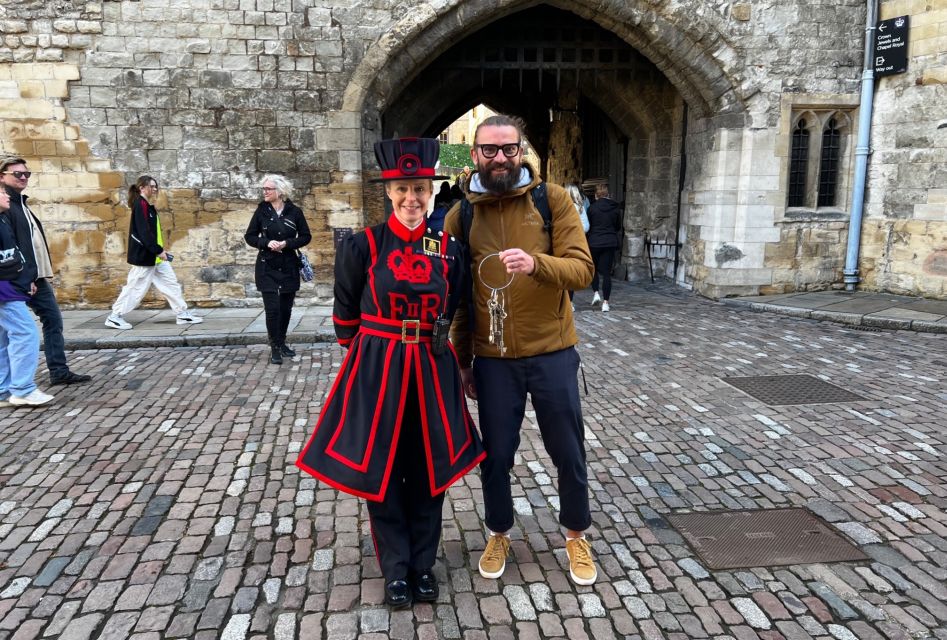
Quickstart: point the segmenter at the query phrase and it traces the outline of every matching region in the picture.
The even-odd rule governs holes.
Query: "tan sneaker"
[[[597,572],[592,555],[591,545],[584,536],[577,538],[567,538],[566,545],[566,549],[569,560],[570,568],[570,576],[577,585],[591,585],[595,583],[597,576]]]
[[[499,578],[503,573],[505,569],[506,559],[509,555],[510,539],[508,536],[501,534],[492,534],[488,537],[485,549],[482,554],[478,564],[479,572],[484,578],[491,579]]]

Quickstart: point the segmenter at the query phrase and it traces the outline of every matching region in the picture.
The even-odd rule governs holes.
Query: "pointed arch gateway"
[[[726,19],[695,0],[693,10],[621,0],[551,0],[541,3],[519,0],[492,2],[456,0],[440,11],[420,4],[371,46],[354,72],[343,96],[342,115],[358,129],[359,149],[348,165],[348,181],[361,181],[363,171],[375,167],[370,145],[376,140],[393,135],[437,135],[455,118],[479,102],[520,116],[537,128],[529,136],[545,158],[549,154],[550,119],[586,111],[603,121],[597,129],[607,132],[614,193],[617,187],[626,203],[625,222],[627,240],[622,253],[631,277],[645,277],[649,267],[644,246],[646,239],[672,241],[677,235],[676,204],[680,194],[681,139],[686,102],[692,122],[704,121],[704,135],[724,119],[729,127],[742,127],[746,118],[746,98],[758,91],[743,76],[739,56],[726,40]],[[558,12],[574,25],[593,28],[628,49],[634,63],[608,72],[561,74],[550,99],[511,99],[519,88],[494,82],[465,79],[463,67],[440,64],[452,55],[456,58],[460,45],[522,15],[547,16]],[[364,186],[365,224],[381,218],[382,199],[378,188]],[[665,251],[663,259],[652,262],[657,271],[672,275],[673,253]],[[575,84],[571,104],[562,106],[562,82]],[[581,117],[572,132],[581,138]],[[549,73],[542,91],[549,93]]]

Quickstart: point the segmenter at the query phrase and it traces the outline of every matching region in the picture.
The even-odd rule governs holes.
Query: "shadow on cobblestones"
[[[763,315],[706,301],[676,288],[616,285],[610,313],[602,313],[585,291],[575,296],[588,395],[583,397],[594,524],[590,534],[600,567],[599,583],[588,588],[569,582],[557,515],[556,473],[544,451],[530,407],[515,472],[514,560],[500,581],[483,580],[474,566],[484,544],[478,476],[474,473],[450,490],[437,572],[443,586],[439,603],[388,613],[362,504],[301,475],[293,466],[343,354],[335,345],[312,345],[289,365],[269,367],[264,346],[249,346],[73,352],[76,369],[96,374],[92,385],[56,388],[56,403],[42,410],[0,408],[0,638],[91,638],[522,638],[947,638],[947,383],[947,336],[904,332],[867,333],[809,320]],[[870,557],[870,561],[710,572],[667,521],[668,514],[713,509],[768,508],[805,505],[846,535]],[[721,377],[809,373],[866,398],[847,403],[769,407],[723,382]]]

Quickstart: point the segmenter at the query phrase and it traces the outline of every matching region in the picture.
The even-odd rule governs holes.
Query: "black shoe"
[[[272,346],[271,349],[270,363],[280,365],[283,361],[281,352],[279,346]]]
[[[65,374],[59,375],[50,375],[50,385],[63,385],[84,383],[91,381],[92,377],[89,375],[75,373],[71,371],[67,371]]]
[[[291,358],[296,356],[296,352],[284,343],[279,346],[281,355],[287,357]]]
[[[385,586],[385,601],[388,606],[394,609],[399,609],[407,607],[412,604],[412,595],[411,590],[407,581],[403,579],[398,579],[388,582]]]
[[[421,602],[433,602],[437,600],[439,593],[439,587],[435,576],[432,570],[425,570],[414,577],[412,581],[412,589],[414,600]]]

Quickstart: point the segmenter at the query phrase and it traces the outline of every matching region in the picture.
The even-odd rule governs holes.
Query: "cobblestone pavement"
[[[390,613],[382,604],[382,583],[372,550],[364,504],[301,476],[293,465],[342,355],[336,345],[305,347],[292,366],[268,366],[263,346],[72,352],[77,369],[98,374],[91,386],[57,387],[56,405],[40,410],[0,408],[0,638],[371,638],[790,638],[947,638],[947,335],[862,331],[814,321],[756,314],[665,289],[646,291],[619,285],[608,315],[592,309],[586,292],[576,296],[588,395],[585,400],[594,523],[591,535],[601,570],[598,583],[578,588],[569,582],[557,516],[555,475],[529,413],[515,479],[514,560],[499,581],[482,580],[474,567],[483,543],[478,475],[472,474],[448,492],[442,548],[436,569],[443,586],[439,602]],[[841,530],[870,557],[860,562],[710,572],[665,518],[672,513],[711,509],[806,506]],[[856,403],[770,407],[721,382],[721,376],[812,373],[868,399]]]

